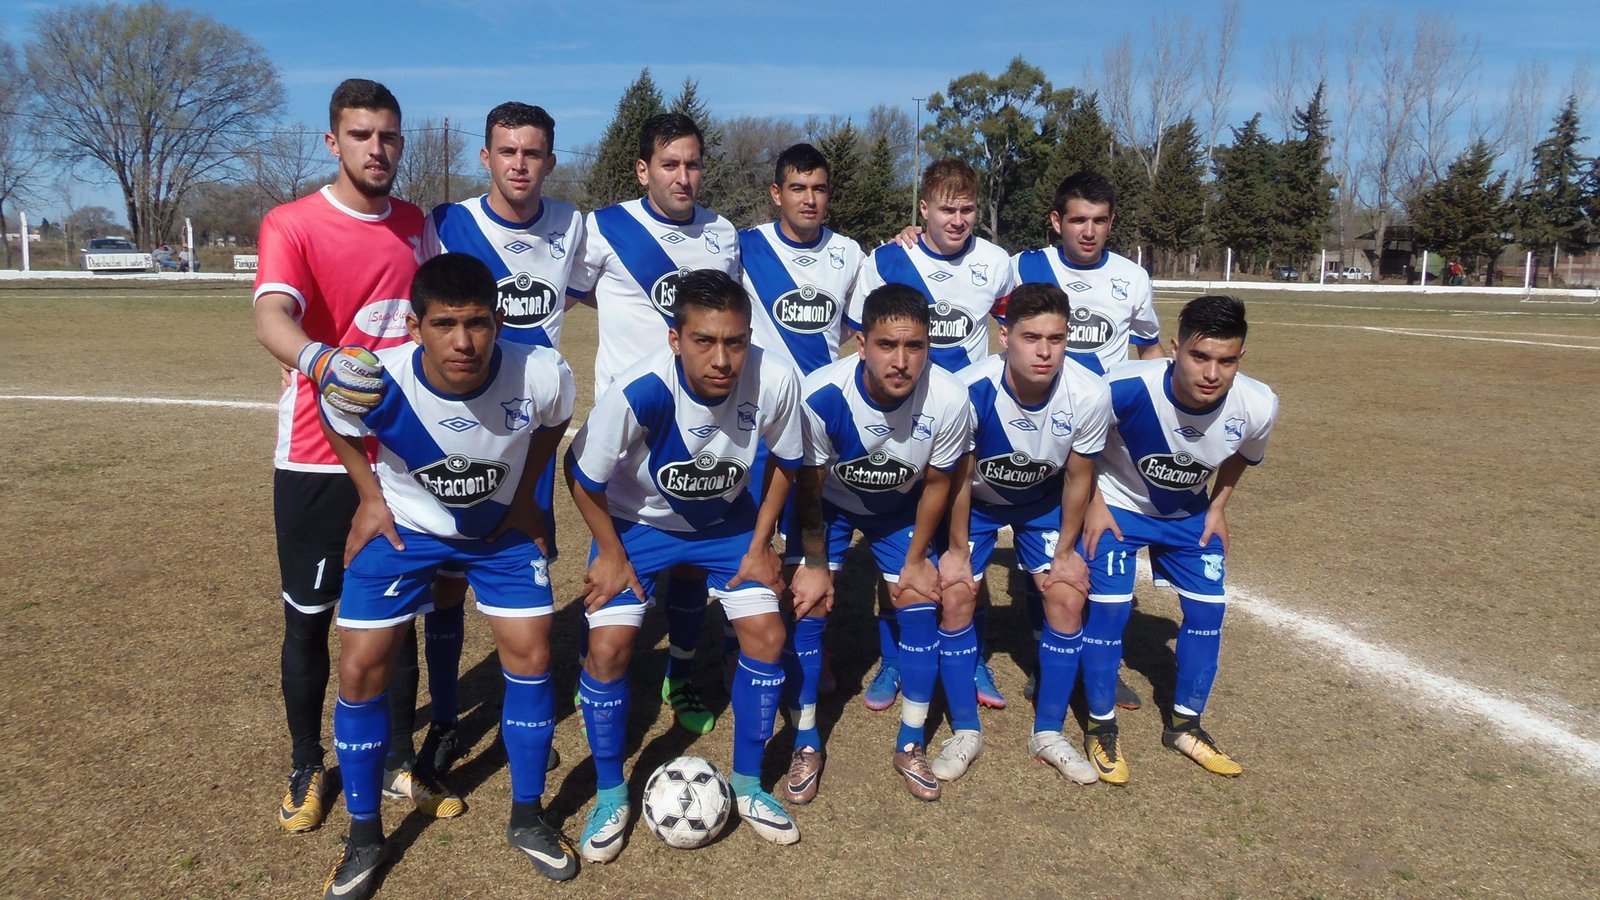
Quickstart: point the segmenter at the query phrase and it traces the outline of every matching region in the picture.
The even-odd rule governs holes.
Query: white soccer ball
[[[643,816],[650,828],[664,843],[675,848],[688,849],[704,846],[721,830],[728,818],[733,802],[732,791],[726,779],[712,764],[702,758],[683,756],[663,764],[651,775],[644,789]]]

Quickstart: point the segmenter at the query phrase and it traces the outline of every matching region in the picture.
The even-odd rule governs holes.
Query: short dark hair
[[[1069,296],[1057,285],[1048,283],[1027,283],[1017,288],[1009,295],[1005,310],[1005,321],[1009,328],[1026,319],[1045,314],[1055,314],[1066,318],[1070,312]]]
[[[979,192],[978,180],[974,170],[966,161],[951,157],[937,160],[928,165],[921,176],[919,199],[926,201],[937,200],[945,196],[956,197],[966,196],[976,200]]]
[[[1079,199],[1098,204],[1103,202],[1114,212],[1116,208],[1116,192],[1110,181],[1101,174],[1089,170],[1082,170],[1064,179],[1057,188],[1052,208],[1058,214],[1065,215],[1068,202],[1072,199]]]
[[[533,126],[544,132],[550,150],[554,150],[554,132],[555,122],[548,112],[541,107],[516,101],[507,101],[496,106],[487,113],[484,136],[484,147],[490,147],[492,131],[497,126],[512,130],[523,127]]]
[[[486,265],[474,256],[458,252],[448,252],[432,258],[422,264],[414,275],[411,286],[410,299],[413,312],[419,319],[425,317],[430,306],[437,302],[447,305],[485,304],[492,310],[498,307],[498,290],[496,280]]]
[[[1246,336],[1247,326],[1244,303],[1235,296],[1216,294],[1199,296],[1185,305],[1179,314],[1178,335],[1179,344],[1185,343],[1192,337],[1200,337],[1227,340],[1237,338],[1242,342]]]
[[[691,308],[706,311],[729,311],[741,316],[748,321],[751,316],[751,302],[749,296],[740,282],[719,269],[695,269],[681,276],[677,287],[674,310],[675,324],[681,327],[685,312]]]
[[[862,334],[870,333],[879,322],[896,319],[907,319],[921,324],[924,329],[929,328],[930,318],[927,298],[916,289],[902,284],[885,284],[869,292],[863,301],[862,322]]]
[[[821,169],[831,180],[831,171],[827,157],[811,144],[802,142],[792,145],[780,153],[775,162],[773,184],[782,187],[786,172],[808,173]]]
[[[690,116],[680,113],[661,113],[647,119],[641,129],[639,139],[639,159],[647,163],[651,161],[655,150],[680,138],[691,136],[695,137],[703,156],[704,152],[704,137],[699,127]]]
[[[402,117],[398,100],[382,83],[366,79],[350,78],[340,83],[332,93],[329,106],[329,131],[337,133],[340,114],[344,109],[388,110],[394,113],[398,119]]]

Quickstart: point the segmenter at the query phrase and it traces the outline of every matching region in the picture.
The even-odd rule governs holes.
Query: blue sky
[[[997,72],[1018,53],[1043,69],[1057,86],[1081,85],[1100,64],[1102,48],[1129,33],[1137,44],[1154,22],[1187,18],[1192,29],[1209,37],[1215,32],[1220,2],[1113,2],[1094,7],[1055,2],[893,4],[706,0],[693,4],[600,0],[414,0],[374,4],[237,0],[174,5],[207,13],[256,40],[278,67],[289,99],[282,123],[325,127],[326,99],[333,85],[348,75],[377,78],[396,92],[409,120],[443,116],[479,127],[486,109],[507,98],[539,103],[557,119],[557,149],[575,149],[595,140],[609,120],[620,93],[645,65],[668,96],[687,75],[699,80],[701,94],[715,115],[852,115],[859,121],[877,103],[914,110],[913,99],[944,88],[952,78],[977,69]],[[1533,2],[1515,5],[1466,0],[1448,4],[1325,0],[1317,5],[1244,0],[1234,63],[1235,86],[1229,120],[1238,123],[1265,104],[1267,50],[1296,34],[1325,43],[1331,78],[1343,78],[1342,46],[1358,21],[1373,27],[1389,16],[1408,26],[1419,12],[1447,13],[1464,36],[1482,36],[1477,91],[1488,107],[1504,91],[1518,62],[1543,60],[1551,71],[1546,124],[1579,61],[1598,57],[1600,18],[1571,3]],[[56,4],[0,0],[0,18],[9,41],[26,43],[34,12]],[[1596,135],[1591,102],[1584,131]]]

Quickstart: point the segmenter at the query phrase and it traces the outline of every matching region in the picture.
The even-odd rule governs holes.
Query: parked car
[[[93,272],[138,271],[149,271],[153,265],[150,254],[142,253],[132,241],[125,237],[103,237],[91,239],[83,250],[83,263],[85,270]]]
[[[1339,271],[1339,278],[1346,280],[1371,280],[1371,273],[1368,271],[1358,266],[1348,266]]]
[[[1296,282],[1300,280],[1300,273],[1298,269],[1290,265],[1280,265],[1273,268],[1272,273],[1273,280],[1291,282]]]
[[[138,252],[138,247],[125,237],[103,237],[90,240],[83,252]]]

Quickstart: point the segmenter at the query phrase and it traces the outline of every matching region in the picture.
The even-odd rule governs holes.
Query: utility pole
[[[443,141],[444,153],[443,199],[445,203],[451,202],[450,179],[452,163],[450,148],[450,127],[448,115],[443,119],[444,143]]]
[[[920,116],[926,98],[917,98],[913,98],[916,108],[916,125],[913,136],[914,156],[914,168],[911,180],[911,214],[910,221],[914,226],[917,222],[918,204],[918,187],[922,169],[920,162]]]

